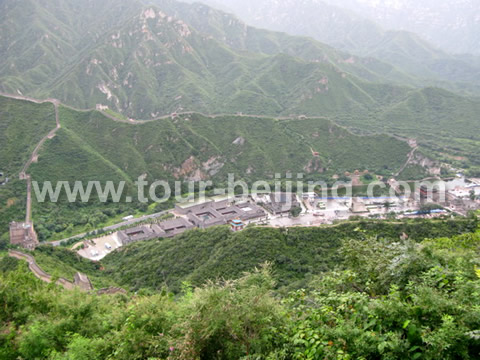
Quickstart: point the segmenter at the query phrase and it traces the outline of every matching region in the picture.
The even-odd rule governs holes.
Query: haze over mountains
[[[213,6],[235,13],[254,25],[265,20],[264,27],[271,28],[276,26],[278,30],[282,30],[281,22],[292,30],[309,31],[315,27],[324,29],[328,34],[316,34],[320,36],[331,37],[334,31],[341,30],[343,26],[351,23],[351,31],[344,32],[338,31],[332,39],[339,42],[350,35],[355,36],[354,29],[374,32],[379,30],[379,26],[387,30],[405,31],[417,34],[425,40],[449,53],[458,54],[480,54],[480,3],[475,0],[462,0],[458,1],[446,0],[439,1],[431,0],[302,0],[279,0],[275,1],[269,0],[248,1],[243,2],[239,0],[203,0]],[[332,21],[327,21],[330,16]],[[299,18],[300,13],[303,17]]]
[[[354,3],[318,0],[306,0],[300,1],[282,0],[278,1],[270,0],[221,0],[221,4],[251,25],[277,31],[282,31],[295,35],[309,36],[332,46],[361,56],[374,57],[394,65],[400,70],[415,77],[421,83],[444,87],[448,89],[478,92],[480,81],[480,57],[465,55],[454,55],[448,52],[454,51],[451,47],[428,41],[431,37],[418,35],[412,32],[417,27],[407,24],[402,28],[370,17],[362,12],[355,12]],[[401,8],[405,11],[397,17],[411,19],[421,18],[421,14],[426,13],[436,17],[436,12],[431,13],[420,5],[417,13],[413,2]],[[464,39],[464,34],[458,34],[454,39],[452,34],[454,25],[440,17],[447,25],[442,30],[448,29],[449,36],[441,38],[457,47]],[[390,2],[377,2],[378,7],[371,8],[364,4],[365,10],[372,10],[372,14],[382,14],[381,7]],[[479,44],[470,47],[467,52],[478,54]],[[478,34],[473,25],[463,31],[472,34]],[[441,9],[445,10],[446,5],[442,2]],[[472,17],[470,12],[465,21]],[[217,4],[214,0],[210,4]]]
[[[440,1],[432,0],[395,0],[391,1],[369,0],[326,0],[327,2],[353,10],[374,20],[386,28],[390,29],[405,30],[414,32],[436,45],[452,53],[463,53],[480,54],[480,3],[475,0],[457,0],[453,1],[445,0]]]

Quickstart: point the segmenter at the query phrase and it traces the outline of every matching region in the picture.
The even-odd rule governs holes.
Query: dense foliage
[[[476,359],[480,352],[479,328],[480,319],[478,294],[480,290],[479,256],[480,232],[416,242],[372,238],[362,231],[363,238],[343,240],[339,251],[346,260],[343,267],[334,269],[312,279],[305,288],[281,297],[272,292],[275,285],[269,264],[231,281],[210,282],[195,288],[184,282],[181,294],[175,297],[164,291],[149,294],[101,296],[73,291],[66,291],[55,285],[42,283],[29,273],[24,263],[2,259],[0,263],[0,358],[5,359],[189,359],[433,359]]]
[[[455,235],[473,231],[477,228],[477,221],[473,218],[444,221],[419,221],[391,222],[365,221],[346,223],[331,227],[294,228],[286,229],[260,228],[251,228],[239,233],[233,233],[226,227],[213,228],[205,230],[194,230],[172,239],[164,239],[138,243],[118,250],[102,260],[105,270],[106,276],[111,276],[119,285],[136,290],[143,288],[160,289],[167,286],[170,291],[179,292],[183,281],[188,281],[197,286],[203,284],[206,280],[219,277],[234,278],[265,262],[272,263],[274,271],[273,276],[277,283],[276,287],[283,290],[302,287],[313,276],[328,270],[344,262],[343,256],[337,252],[344,238],[362,239],[367,236],[394,241],[406,236],[413,241],[421,241],[426,238]]]

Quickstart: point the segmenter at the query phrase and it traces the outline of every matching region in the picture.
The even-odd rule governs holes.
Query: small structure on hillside
[[[77,272],[74,276],[74,284],[84,291],[89,291],[93,289],[93,287],[90,280],[87,275],[83,274],[84,273]]]
[[[20,223],[16,222],[10,222],[10,241],[12,245],[17,245],[22,247],[28,250],[34,250],[39,243],[38,238],[33,226],[33,222],[24,222]]]
[[[99,111],[104,111],[109,110],[109,107],[106,105],[100,104],[96,104],[96,110]]]
[[[232,231],[237,232],[244,230],[245,226],[244,222],[241,220],[232,220],[230,224]]]
[[[320,157],[320,153],[317,151],[316,151],[312,148],[311,147],[312,156],[315,157]]]

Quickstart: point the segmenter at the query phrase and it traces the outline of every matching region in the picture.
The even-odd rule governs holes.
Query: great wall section
[[[9,250],[9,256],[17,259],[26,261],[31,272],[39,279],[47,283],[52,283],[54,279],[51,275],[45,272],[36,262],[33,256],[16,250]],[[93,285],[87,275],[77,272],[74,277],[74,283],[62,277],[58,278],[55,283],[67,290],[73,290],[76,288],[86,292],[90,292],[94,291]],[[128,292],[122,288],[114,287],[100,289],[95,293],[98,295],[104,295],[125,294]]]

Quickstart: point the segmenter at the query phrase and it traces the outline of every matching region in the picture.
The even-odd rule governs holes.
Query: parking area
[[[287,217],[289,216],[271,218],[269,221],[269,225],[275,227],[282,227],[303,226],[311,226],[325,224],[327,223],[327,219],[324,217],[315,216],[312,214],[305,214],[297,218]]]
[[[122,246],[122,245],[117,236],[117,233],[113,233],[113,234],[103,237],[92,240],[85,241],[84,244],[86,244],[85,248],[78,251],[79,255],[85,258],[95,261],[101,260],[110,253],[116,249]]]

